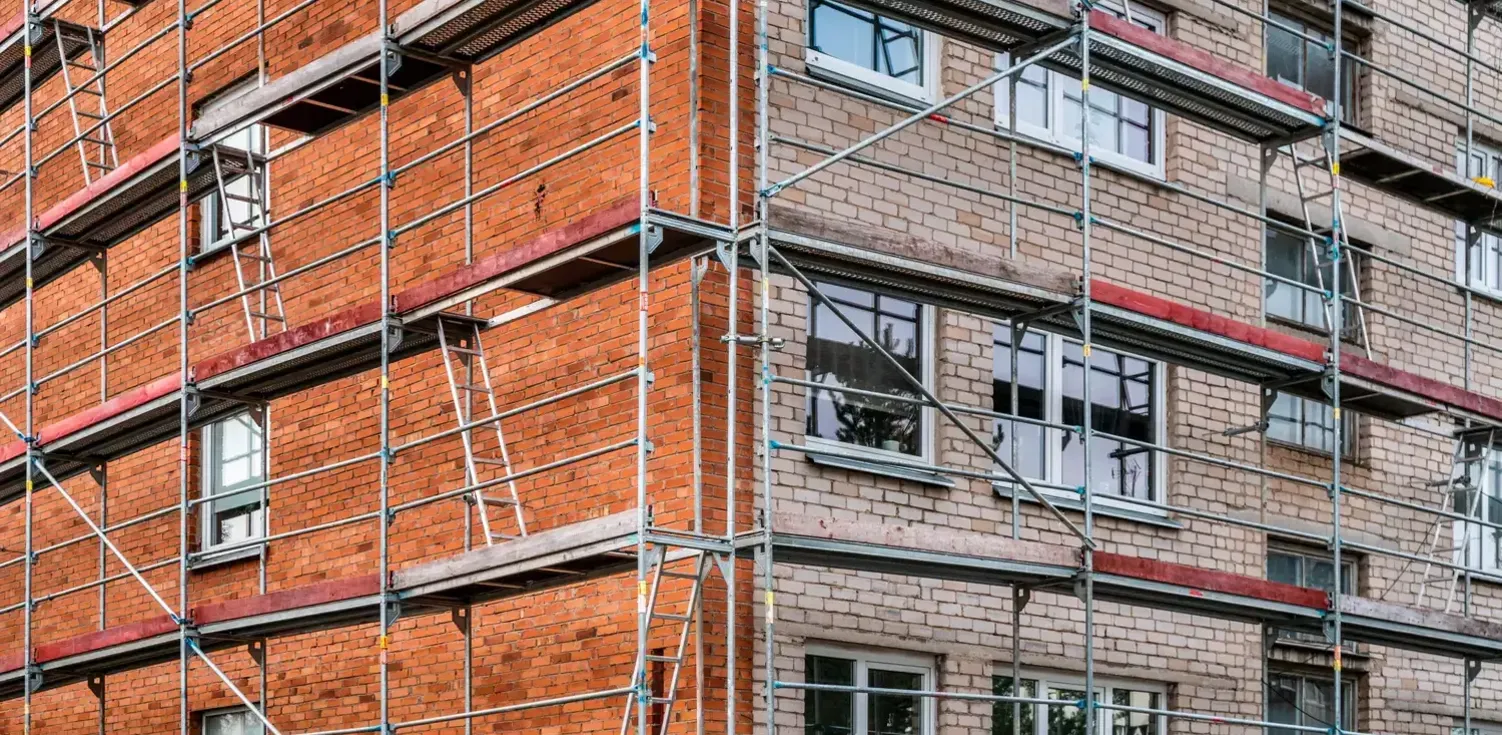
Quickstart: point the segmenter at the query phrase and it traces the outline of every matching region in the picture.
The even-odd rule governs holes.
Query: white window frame
[[[1360,422],[1359,414],[1344,409],[1342,419],[1346,424],[1341,435],[1342,444],[1341,453],[1343,458],[1353,461],[1358,460]],[[1297,440],[1291,440],[1271,435],[1271,407],[1267,417],[1268,423],[1267,440],[1273,444],[1298,450],[1328,455],[1330,449],[1307,441],[1307,432],[1303,432],[1301,424],[1301,437]],[[1331,417],[1333,429],[1333,413],[1327,405],[1314,400],[1291,394],[1279,393],[1276,398],[1286,398],[1294,402],[1301,413],[1301,423],[1308,424],[1307,411],[1312,408],[1325,411],[1325,415]]]
[[[200,733],[207,735],[209,731],[209,723],[211,719],[234,714],[247,713],[251,712],[250,708],[242,706],[235,706],[203,711],[199,716]],[[255,726],[259,731],[258,735],[264,735],[265,727],[259,720],[252,717]]]
[[[1047,70],[1048,107],[1046,111],[1047,125],[1039,126],[1025,121],[1021,109],[1018,110],[1018,134],[1066,148],[1077,149],[1082,145],[1080,139],[1063,131],[1060,111],[1067,102],[1063,85],[1058,81],[1070,77],[1057,71]],[[1151,118],[1153,161],[1142,161],[1102,147],[1092,146],[1092,156],[1097,160],[1153,178],[1162,179],[1166,178],[1166,112],[1149,104]],[[1010,129],[1010,88],[1007,79],[994,86],[995,124],[1002,130]],[[1155,26],[1154,33],[1163,34],[1168,21],[1164,14],[1134,3],[1131,10],[1133,20],[1151,21]],[[1115,2],[1100,2],[1100,7],[1116,12],[1123,12],[1122,7]],[[998,70],[1010,65],[1010,56],[1004,53],[997,56]]]
[[[923,404],[920,408],[919,453],[915,455],[876,447],[870,447],[828,439],[807,433],[807,417],[805,416],[805,443],[812,448],[828,449],[839,453],[861,455],[876,461],[895,460],[909,463],[918,462],[931,462],[934,455],[934,409]],[[936,346],[937,310],[932,305],[900,297],[892,297],[918,305],[919,350],[922,375],[917,376],[928,390],[934,391],[936,366],[935,356]],[[804,330],[805,345],[812,340],[814,303],[817,299],[811,294],[807,294],[810,304]],[[804,393],[804,411],[812,410],[811,395]],[[852,286],[845,287],[882,296],[881,292]],[[804,380],[813,381],[812,373],[805,367]]]
[[[261,490],[240,490],[236,488],[221,489],[216,474],[222,464],[220,456],[220,437],[225,423],[244,419],[257,426],[260,433],[260,447],[261,461],[258,470],[259,477],[246,481],[244,487],[265,482],[269,466],[269,443],[267,439],[266,415],[263,411],[258,419],[254,412],[246,411],[229,416],[201,428],[200,477],[200,494],[203,500],[200,506],[200,552],[209,553],[230,543],[214,543],[219,507],[215,498],[253,492],[258,496],[254,503],[261,504],[262,526],[251,530],[253,535],[242,541],[232,542],[237,544],[264,539],[266,529],[264,525],[267,509],[263,502],[268,494]],[[259,552],[259,544],[227,551],[221,556],[212,557],[209,561],[219,561],[254,555]]]
[[[1031,334],[1041,334],[1045,339],[1045,393],[1046,401],[1044,421],[1056,424],[1062,423],[1064,375],[1063,348],[1066,342],[1079,343],[1062,335],[1029,329]],[[1112,348],[1111,352],[1147,362],[1153,366],[1153,416],[1153,444],[1163,445],[1166,434],[1166,363],[1129,352]],[[1027,479],[1055,483],[1063,478],[1063,452],[1056,438],[1063,429],[1044,428],[1047,477]],[[1163,451],[1151,451],[1152,465],[1151,502],[1162,503],[1165,489],[1166,457]],[[1166,510],[1102,494],[1095,494],[1092,501],[1104,506],[1153,515],[1167,516]],[[1067,501],[1080,499],[1077,493],[1049,487],[1037,487],[1041,493]],[[1001,350],[992,336],[993,360],[1008,360],[1009,354]],[[1009,456],[1010,438],[996,450],[1004,460]],[[1011,488],[1011,482],[997,481],[998,486]],[[1000,321],[996,328],[1011,329],[1006,323]],[[1026,445],[1019,443],[1019,451]]]
[[[1111,704],[1113,690],[1122,689],[1154,693],[1161,697],[1160,709],[1168,710],[1168,687],[1160,682],[1127,678],[1097,676],[1095,680],[1097,691],[1097,701],[1104,704]],[[1044,700],[1049,686],[1085,691],[1085,683],[1083,674],[1021,668],[1018,680],[1032,680],[1037,682],[1036,697]],[[1048,735],[1047,704],[1022,704],[1021,707],[1034,707],[1034,733],[1021,732],[1021,735]],[[1095,723],[1099,729],[1097,735],[1111,735],[1112,716],[1118,710],[1100,709]],[[1010,664],[997,664],[993,669],[993,680],[1011,680]],[[1167,735],[1167,716],[1157,715],[1157,735]],[[1011,703],[997,702],[996,707],[1011,707]]]
[[[1498,558],[1502,545],[1499,535],[1502,530],[1479,524],[1457,520],[1452,524],[1453,558],[1454,563],[1476,570],[1491,572],[1502,570],[1502,564]],[[1480,478],[1471,478],[1479,494],[1476,501],[1479,520],[1491,523],[1502,523],[1502,448],[1492,447],[1485,450],[1485,459],[1480,462]],[[1454,512],[1468,516],[1471,508],[1457,507]],[[1468,446],[1464,451],[1473,451]],[[1467,533],[1470,537],[1468,544]]]
[[[200,223],[200,239],[199,256],[224,251],[231,238],[219,236],[222,211],[220,193],[216,184],[211,193],[199,203]],[[231,103],[260,86],[257,80],[253,78],[236,84],[224,90],[202,108],[201,115]],[[254,124],[231,135],[229,142],[244,142],[242,136],[252,142],[251,153],[263,156],[267,153],[268,131],[264,125]],[[261,175],[262,184],[267,190],[263,195],[266,202],[271,200],[269,163]],[[264,222],[265,212],[260,212],[261,221]]]
[[[868,671],[874,665],[877,669],[922,674],[922,690],[933,692],[936,688],[936,660],[934,656],[907,652],[818,643],[805,646],[804,657],[815,656],[854,660],[854,686],[862,687],[868,686]],[[852,735],[864,735],[867,731],[867,693],[854,693],[852,699],[854,711],[852,721]],[[935,700],[931,697],[918,697],[921,708],[921,732],[912,735],[936,735]]]
[[[1273,666],[1267,666],[1263,686],[1263,717],[1266,722],[1272,723],[1270,688],[1273,677],[1278,676],[1296,677],[1302,680],[1331,681],[1331,675],[1308,673],[1297,669],[1279,668],[1274,661],[1266,661]],[[1352,720],[1348,732],[1358,728],[1361,702],[1356,678],[1349,676],[1342,676],[1342,696],[1349,696],[1351,701],[1350,716]],[[1343,702],[1336,702],[1337,720],[1343,719],[1344,711]],[[1300,700],[1294,706],[1302,713],[1307,715],[1301,689]],[[1267,727],[1266,732],[1270,733],[1283,729],[1278,727]],[[1303,723],[1280,723],[1279,725],[1299,726]]]
[[[925,106],[937,102],[942,63],[940,48],[942,37],[938,34],[920,28],[923,84],[915,84],[815,50],[812,35],[812,6],[810,2],[804,16],[804,61],[811,76],[819,77],[867,93],[902,103],[914,103]]]
[[[1473,717],[1471,720],[1471,735],[1502,735],[1502,723],[1482,720]],[[1451,730],[1451,735],[1463,735],[1464,731],[1464,719],[1457,718],[1454,723]]]
[[[1480,274],[1474,276],[1466,270],[1467,250],[1465,223],[1456,221],[1456,278],[1458,282],[1498,299],[1502,299],[1502,253],[1493,258],[1483,258]],[[1471,152],[1481,154],[1483,161],[1482,170],[1469,174],[1473,177],[1490,177],[1495,181],[1502,180],[1502,150],[1479,142],[1473,142]],[[1480,250],[1484,253],[1490,247],[1502,250],[1502,237],[1481,232]],[[1457,173],[1462,177],[1467,177],[1466,149],[1462,141],[1456,148]]]
[[[1363,69],[1359,62],[1341,55],[1336,62],[1344,66],[1341,76],[1342,89],[1334,91],[1341,97],[1340,101],[1344,123],[1355,124],[1361,114],[1358,81]],[[1269,16],[1274,22],[1284,26],[1295,28],[1301,33],[1310,36],[1323,36],[1328,39],[1333,37],[1333,29],[1328,25],[1303,19],[1292,13],[1269,10]],[[1292,88],[1307,92],[1308,79],[1293,80],[1273,75],[1271,68],[1270,39],[1273,32],[1288,33],[1280,28],[1263,25],[1263,74],[1278,82]],[[1292,33],[1300,44],[1300,75],[1307,75],[1308,45],[1314,41]],[[1345,40],[1340,45],[1343,52],[1359,54],[1359,41]]]

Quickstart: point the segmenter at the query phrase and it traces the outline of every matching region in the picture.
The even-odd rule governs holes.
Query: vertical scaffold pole
[[[738,431],[739,350],[740,196],[740,32],[741,3],[737,0],[726,0],[729,25],[728,73],[729,115],[728,225],[731,239],[728,245],[728,294],[726,355],[727,359],[725,471],[726,514],[725,533],[727,544],[735,544],[738,495],[737,477]],[[737,735],[737,647],[738,561],[732,553],[726,572],[726,731],[730,735]]]
[[[188,174],[187,129],[188,123],[187,0],[177,0],[177,111],[179,198],[177,215],[178,259],[179,418],[178,454],[177,463],[179,494],[178,612],[179,652],[179,705],[180,735],[189,735],[192,730],[189,694],[189,677],[192,655],[188,615],[190,602],[188,583],[189,527],[191,514],[188,459],[189,455],[189,305],[188,280],[190,263],[187,210],[187,178]]]
[[[23,125],[24,167],[22,173],[25,180],[24,211],[26,234],[24,330],[24,360],[25,400],[24,435],[20,438],[27,444],[29,455],[34,449],[34,392],[32,388],[34,377],[34,257],[35,253],[34,180],[33,122],[32,27],[29,0],[22,0],[24,44],[23,94],[24,98]],[[24,553],[23,659],[25,666],[23,692],[23,734],[30,735],[34,661],[33,638],[34,612],[33,608],[35,552],[33,526],[35,516],[34,501],[35,476],[32,457],[28,457],[25,470]]]
[[[1332,513],[1332,562],[1336,577],[1331,591],[1332,687],[1335,716],[1331,731],[1337,735],[1344,731],[1348,723],[1344,722],[1342,661],[1343,643],[1340,572],[1342,561],[1342,465],[1344,432],[1340,385],[1342,334],[1344,328],[1343,273],[1342,260],[1349,255],[1343,252],[1343,230],[1340,176],[1340,132],[1344,113],[1342,92],[1345,82],[1343,48],[1343,2],[1336,2],[1329,52],[1333,61],[1332,95],[1330,120],[1323,142],[1327,147],[1331,178],[1331,221],[1329,247],[1332,275],[1330,292],[1325,295],[1329,301],[1331,317],[1330,352],[1330,395],[1332,410],[1332,465],[1330,490]]]
[[[1079,39],[1081,64],[1081,200],[1082,285],[1081,300],[1082,420],[1083,486],[1080,490],[1083,497],[1083,529],[1085,540],[1082,549],[1084,624],[1084,653],[1086,710],[1085,715],[1086,732],[1096,732],[1096,723],[1099,713],[1096,700],[1094,634],[1093,549],[1092,543],[1094,527],[1092,454],[1091,449],[1093,429],[1092,414],[1092,319],[1091,298],[1092,262],[1091,113],[1090,93],[1091,89],[1090,22],[1091,5],[1088,0],[1080,2],[1081,26]]]
[[[381,43],[379,82],[379,226],[380,230],[379,265],[381,311],[380,324],[379,422],[379,538],[378,565],[380,602],[378,646],[379,708],[380,733],[390,733],[389,649],[392,614],[389,568],[391,515],[390,494],[391,449],[390,444],[390,359],[391,339],[390,256],[395,245],[390,220],[390,196],[393,183],[390,173],[389,108],[390,75],[393,50],[388,19],[388,0],[378,0],[378,20]]]
[[[632,684],[637,688],[636,725],[638,735],[647,735],[653,694],[650,688],[646,662],[650,611],[648,603],[649,558],[645,538],[649,523],[649,511],[647,493],[647,462],[649,453],[647,411],[650,376],[648,361],[648,311],[650,303],[649,257],[650,245],[650,144],[652,124],[650,114],[650,68],[652,61],[650,26],[650,0],[639,0],[638,121],[638,259],[636,434],[636,455],[637,587],[635,672],[639,679]],[[666,564],[666,556],[658,563]]]
[[[768,40],[769,0],[757,0],[756,11],[757,155],[757,231],[756,258],[759,268],[758,279],[760,291],[757,302],[756,330],[761,339],[758,352],[761,438],[759,446],[761,457],[762,547],[758,556],[765,596],[763,622],[765,735],[776,735],[775,706],[775,609],[773,539],[774,521],[771,470],[772,465],[771,380],[772,370],[768,340],[770,325],[770,276],[769,229],[770,201],[768,185],[769,151],[769,82],[770,64]]]

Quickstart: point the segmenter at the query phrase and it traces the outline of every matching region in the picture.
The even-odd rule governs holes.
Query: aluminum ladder
[[[513,474],[509,452],[483,347],[478,322],[461,328],[439,318],[437,333],[451,399],[463,447],[466,485],[473,490],[463,496],[475,508],[486,546],[527,535],[525,515]],[[492,507],[513,509],[516,534],[497,532],[498,521],[489,516]],[[490,452],[479,452],[476,432],[486,429],[494,431],[495,445]],[[477,397],[484,413],[476,419],[474,410]],[[507,489],[501,494],[489,493],[502,483]]]
[[[1483,567],[1485,546],[1482,542],[1484,532],[1500,532],[1453,516],[1460,515],[1473,519],[1495,522],[1502,519],[1488,518],[1484,511],[1490,495],[1498,490],[1494,485],[1498,478],[1494,477],[1488,482],[1486,476],[1487,470],[1498,470],[1495,446],[1502,433],[1497,427],[1458,429],[1455,440],[1450,477],[1432,485],[1446,489],[1440,511],[1453,515],[1439,515],[1430,529],[1428,551],[1417,594],[1420,606],[1440,606],[1446,612],[1451,612],[1455,605],[1464,575],[1462,570],[1444,564],[1476,568]]]
[[[78,55],[77,60],[70,59],[65,33],[74,33],[57,20],[53,20],[53,29],[74,132],[74,141],[80,156],[85,184],[90,184],[98,178],[118,168],[118,153],[113,137],[106,100],[103,76],[99,73],[105,64],[102,40],[93,28],[84,28],[87,51]],[[85,76],[75,84],[74,73]],[[84,97],[93,97],[93,102],[80,100]]]
[[[678,685],[686,661],[690,639],[708,575],[714,566],[709,552],[695,551],[670,559],[666,547],[658,545],[648,550],[650,583],[645,595],[639,594],[647,614],[647,627],[642,634],[648,641],[654,624],[661,622],[678,625],[678,635],[672,654],[649,654],[634,667],[631,681],[634,691],[628,693],[620,728],[620,735],[630,735],[638,706],[662,706],[658,735],[666,735],[672,720],[672,712],[678,698]],[[662,584],[665,579],[691,580],[688,598],[681,612],[665,611],[661,599]],[[662,692],[652,692],[645,677],[652,663],[660,663],[669,667]],[[669,566],[681,567],[690,566],[691,561],[692,572],[671,570]]]
[[[1325,199],[1339,221],[1345,223],[1343,207],[1336,207],[1334,193],[1340,184],[1339,175],[1332,164],[1331,149],[1340,143],[1327,132],[1321,135],[1320,153],[1307,158],[1300,157],[1293,144],[1279,148],[1292,160],[1294,181],[1304,229],[1309,232],[1323,234],[1325,241],[1329,239],[1329,223],[1316,223],[1310,209],[1310,203]],[[1330,291],[1323,269],[1331,263],[1320,245],[1327,244],[1312,236],[1305,236],[1310,262],[1314,264],[1315,286],[1321,290],[1325,330],[1331,330],[1335,321],[1331,300],[1323,297]],[[1362,302],[1360,282],[1347,227],[1339,227],[1341,260],[1344,265],[1343,282],[1349,284],[1351,297],[1357,302]],[[1355,327],[1351,334],[1366,356],[1370,357],[1371,349],[1365,308],[1354,306],[1355,324],[1350,325],[1350,320],[1343,320],[1342,324]],[[1306,168],[1317,168],[1323,172],[1324,182],[1311,193],[1306,189],[1303,172]],[[1337,299],[1333,301],[1344,309],[1345,301]],[[1301,290],[1300,299],[1308,294]]]
[[[269,205],[265,183],[265,164],[251,151],[232,151],[216,145],[209,148],[215,174],[218,200],[218,218],[227,231],[237,283],[250,340],[254,341],[285,330],[287,323],[280,282],[276,280],[277,276],[269,232],[263,225],[269,218]],[[228,182],[225,163],[229,155],[245,155],[246,174],[235,182]],[[242,190],[234,186],[241,181],[247,182]]]

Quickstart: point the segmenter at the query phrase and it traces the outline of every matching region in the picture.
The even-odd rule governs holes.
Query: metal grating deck
[[[478,62],[493,56],[554,23],[592,5],[597,0],[462,0],[428,0],[397,19],[394,33],[400,46],[470,63]]]
[[[1041,2],[1037,5],[1022,2],[1002,0],[855,0],[849,4],[991,50],[1006,51],[1019,45],[1035,41],[1048,34],[1067,29],[1071,23],[1066,5]]]
[[[1222,132],[1254,142],[1301,138],[1318,133],[1324,123],[1324,103],[1321,99],[1236,66],[1227,61],[1143,29],[1099,11],[1092,11],[1090,41],[1092,81],[1106,88],[1125,94]],[[1077,48],[1067,48],[1044,62],[1049,66],[1078,76],[1082,64]]]
[[[25,63],[24,52],[26,31],[29,25],[32,39],[32,85],[37,88],[61,70],[56,31],[62,29],[63,45],[70,60],[89,50],[88,28],[64,21],[44,20],[27,22],[18,16],[4,27],[9,31],[0,42],[0,113],[19,102],[24,96],[24,79]]]
[[[1502,192],[1470,180],[1452,168],[1436,165],[1395,149],[1376,139],[1342,127],[1341,173],[1344,177],[1443,214],[1496,231],[1502,227]]]
[[[42,242],[33,247],[35,287],[41,287],[89,261],[95,253],[111,247],[175,213],[180,203],[176,138],[161,142],[37,216]],[[25,296],[25,230],[9,232],[0,255],[0,309],[18,302]],[[207,156],[191,149],[187,156],[187,201],[195,202],[214,191],[217,178]],[[245,153],[230,151],[223,162],[227,181],[234,181],[248,172]]]

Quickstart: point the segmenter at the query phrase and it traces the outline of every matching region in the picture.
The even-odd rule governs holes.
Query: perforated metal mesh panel
[[[928,3],[909,0],[858,0],[851,4],[956,38],[997,50],[1006,50],[1021,43],[1034,40],[1047,33],[1063,29],[1069,23],[1065,18],[1049,16],[1020,4],[991,2],[984,0],[948,0]]]
[[[1282,105],[1274,104],[1262,95],[1215,77],[1204,71],[1190,68],[1117,39],[1091,35],[1092,81],[1103,87],[1129,95],[1223,132],[1257,142],[1312,133],[1319,128],[1310,118],[1288,113]],[[1081,63],[1077,51],[1068,48],[1049,59],[1047,65],[1076,74],[1080,73]]]
[[[416,38],[403,39],[403,43],[427,52],[473,62],[497,53],[551,23],[592,4],[595,0],[484,0]]]
[[[175,156],[170,156],[145,169],[117,188],[104,193],[73,216],[67,217],[45,232],[45,236],[105,247],[109,247],[170,215],[177,210],[179,199],[177,183],[178,168]],[[217,186],[213,167],[207,164],[202,155],[190,153],[188,157],[188,201],[195,201],[209,194]],[[231,152],[223,157],[222,163],[227,183],[247,174],[248,168],[243,153]]]
[[[24,95],[24,45],[25,27],[0,42],[0,111],[17,104]],[[32,73],[34,87],[38,86],[57,74],[61,67],[54,22],[48,21],[36,27],[39,32],[34,40]],[[86,30],[81,27],[66,23],[60,23],[63,33],[63,44],[69,59],[75,58],[89,49]]]

